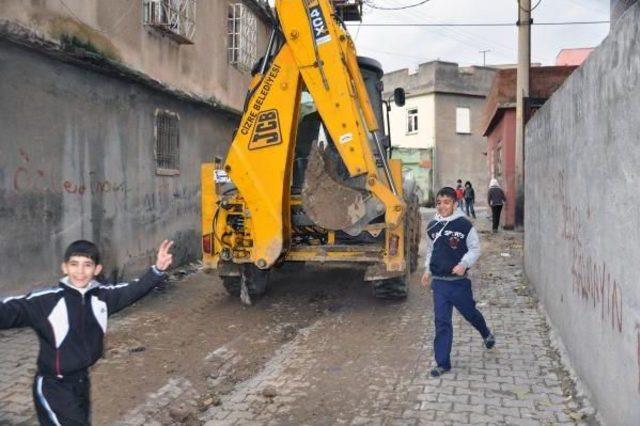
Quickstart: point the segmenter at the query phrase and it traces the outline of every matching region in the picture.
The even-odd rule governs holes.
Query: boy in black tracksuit
[[[160,246],[155,264],[139,279],[132,282],[113,285],[101,285],[94,279],[102,270],[97,247],[91,242],[81,240],[73,243],[66,250],[62,269],[65,275],[56,286],[22,296],[7,298],[0,303],[0,329],[31,326],[39,337],[40,347],[37,363],[37,372],[33,387],[34,402],[40,425],[90,425],[90,386],[88,370],[102,355],[108,316],[126,307],[145,295],[166,277],[165,270],[171,265],[172,255],[168,252],[173,243],[165,240]]]
[[[436,366],[430,372],[431,376],[438,377],[451,369],[450,353],[453,339],[452,310],[454,306],[462,315],[481,334],[486,348],[492,348],[495,344],[495,339],[488,328],[484,318],[475,306],[470,281],[467,277],[467,272],[477,260],[480,254],[480,243],[476,230],[466,217],[456,209],[456,192],[453,188],[445,187],[438,192],[436,199],[437,214],[427,227],[428,246],[422,283],[425,287],[432,286],[436,332],[434,342]]]

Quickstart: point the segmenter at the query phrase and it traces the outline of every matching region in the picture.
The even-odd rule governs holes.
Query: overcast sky
[[[349,26],[350,34],[355,39],[359,55],[371,56],[382,62],[385,72],[406,68],[413,68],[421,63],[438,59],[466,65],[483,65],[483,56],[479,50],[490,50],[486,55],[486,64],[517,63],[517,27],[511,27],[367,27]],[[517,0],[430,0],[425,4],[411,9],[396,11],[375,10],[365,6],[363,23],[513,23],[517,20]],[[596,25],[534,26],[532,32],[532,61],[553,66],[557,54],[561,48],[597,46],[607,36],[609,24]],[[584,21],[609,20],[609,0],[542,0],[540,4],[532,13],[535,22]],[[420,0],[372,0],[374,4],[385,7],[394,7],[415,4]],[[534,5],[538,0],[531,0]]]

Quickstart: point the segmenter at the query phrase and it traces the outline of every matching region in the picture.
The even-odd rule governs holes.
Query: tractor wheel
[[[415,194],[410,194],[406,201],[407,205],[407,214],[405,220],[405,239],[404,244],[406,268],[403,276],[382,280],[375,280],[372,282],[374,296],[381,299],[394,300],[406,299],[408,295],[411,274],[417,270],[418,262],[418,253],[420,238],[421,222],[421,218],[419,209],[418,198]]]
[[[241,276],[221,276],[222,283],[224,287],[228,294],[234,297],[239,297],[241,289]]]
[[[399,300],[406,299],[408,295],[408,286],[409,282],[408,278],[409,274],[405,274],[404,276],[381,280],[374,280],[372,283],[374,297],[387,300]]]
[[[270,269],[264,270],[258,268],[252,264],[244,264],[242,268],[240,280],[240,295],[242,302],[248,305],[265,294],[269,288],[269,279]]]

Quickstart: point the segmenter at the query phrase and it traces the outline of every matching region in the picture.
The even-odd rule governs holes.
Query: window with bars
[[[171,38],[180,44],[193,44],[195,32],[196,4],[196,0],[143,0],[143,23],[147,26],[156,30]]]
[[[418,109],[416,108],[412,108],[407,110],[407,133],[410,134],[417,133],[418,131]]]
[[[155,133],[156,145],[155,149],[156,159],[156,173],[162,175],[175,175],[179,174],[180,159],[179,118],[178,114],[170,111],[160,110],[156,110]]]
[[[249,72],[257,60],[257,17],[248,7],[241,3],[229,4],[229,9],[227,22],[228,36],[228,62],[243,72]]]

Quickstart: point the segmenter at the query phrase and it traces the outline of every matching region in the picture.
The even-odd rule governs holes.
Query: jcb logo
[[[321,9],[319,5],[316,3],[310,6],[309,11],[315,40],[318,45],[325,43],[331,40],[326,22]]]
[[[254,132],[249,143],[249,149],[253,150],[280,144],[282,140],[278,115],[277,110],[269,110],[260,113],[257,118],[257,121]]]

